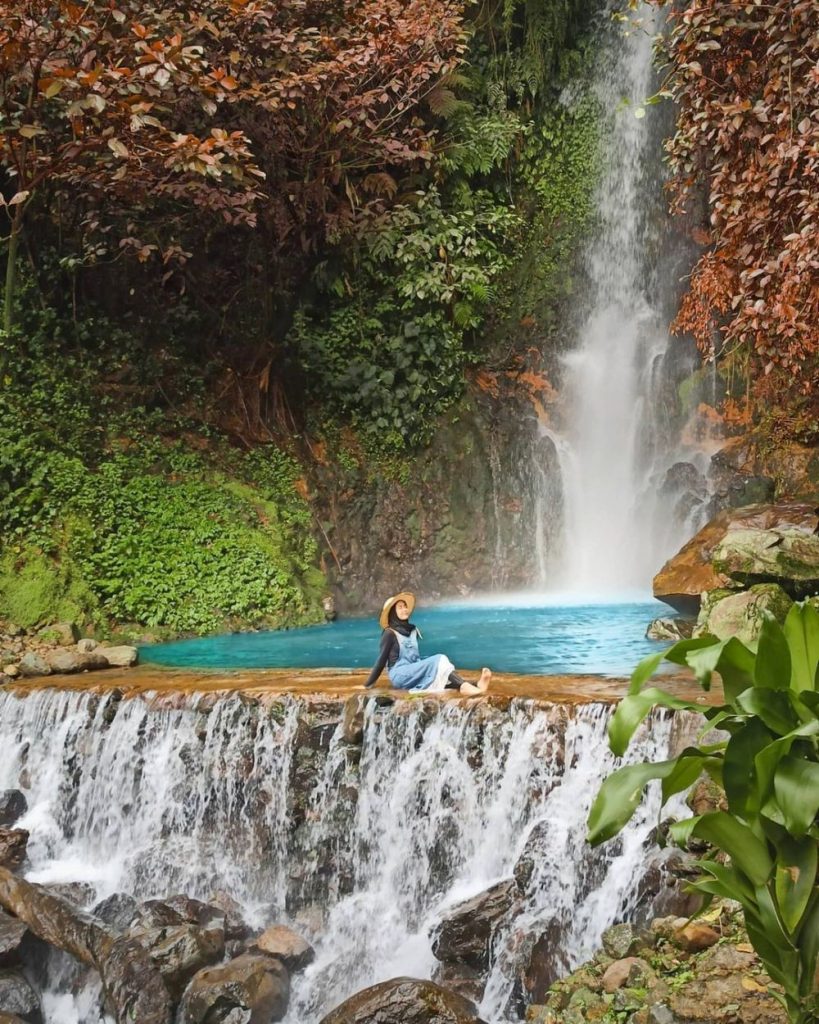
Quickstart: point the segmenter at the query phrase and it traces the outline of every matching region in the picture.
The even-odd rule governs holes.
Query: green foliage
[[[323,396],[330,409],[350,416],[368,446],[375,450],[397,451],[426,444],[433,432],[436,416],[457,398],[462,386],[462,371],[468,357],[465,346],[466,331],[476,328],[494,294],[494,281],[509,264],[503,237],[517,225],[515,214],[485,193],[462,193],[455,204],[446,209],[437,188],[417,193],[413,204],[400,204],[365,236],[352,295],[334,302],[329,311],[301,312],[295,318],[291,339],[299,351],[314,397]]]
[[[232,622],[288,624],[318,619],[323,585],[309,507],[297,490],[298,464],[272,444],[244,454],[214,435],[193,450],[182,438],[197,425],[161,410],[120,404],[102,381],[120,376],[124,364],[133,380],[143,372],[123,336],[93,329],[81,349],[62,351],[64,340],[48,314],[38,329],[32,321],[27,346],[32,358],[17,361],[15,377],[0,390],[0,536],[4,540],[0,570],[0,615],[26,626],[66,617],[103,626],[128,623],[179,631],[211,631]],[[109,340],[93,344],[99,333]]]
[[[603,784],[589,815],[589,841],[598,843],[615,836],[630,819],[649,780],[661,779],[663,801],[690,787],[704,771],[724,788],[729,809],[696,816],[672,825],[672,836],[682,844],[695,835],[731,858],[709,857],[701,862],[702,876],[692,885],[710,901],[715,895],[742,903],[748,935],[771,977],[783,986],[790,1019],[796,1024],[815,1020],[819,1011],[816,975],[819,958],[819,714],[819,614],[811,602],[793,606],[782,628],[770,617],[764,623],[755,652],[733,638],[722,641],[710,636],[680,642],[662,654],[645,659],[635,670],[628,696],[620,703],[609,726],[610,745],[616,754],[623,754],[639,724],[654,706],[702,711],[701,706],[644,686],[663,658],[693,670],[701,686],[708,691],[714,671],[722,678],[725,702],[704,712],[710,726],[728,733],[729,739],[687,748],[674,759],[656,764],[637,764],[619,768]]]

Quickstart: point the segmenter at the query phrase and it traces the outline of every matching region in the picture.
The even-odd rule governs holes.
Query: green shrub
[[[674,759],[654,764],[641,763],[620,768],[604,782],[589,815],[589,839],[594,845],[615,836],[632,816],[650,779],[661,779],[663,800],[690,787],[704,770],[724,788],[728,810],[695,816],[672,825],[672,836],[683,845],[692,835],[701,838],[731,858],[728,864],[716,856],[700,861],[702,875],[692,886],[709,900],[715,896],[736,900],[742,904],[748,936],[771,977],[784,988],[786,1009],[793,1024],[818,1020],[817,965],[819,958],[819,823],[819,679],[819,615],[811,602],[793,606],[782,628],[769,616],[764,625],[754,652],[733,637],[722,642],[710,636],[680,642],[664,653],[646,658],[635,670],[628,696],[620,703],[609,725],[610,745],[615,754],[622,755],[639,724],[654,706],[703,712],[701,706],[645,685],[663,659],[692,668],[702,688],[709,690],[714,671],[722,678],[724,702],[705,711],[708,726],[729,733],[727,740],[687,748]]]

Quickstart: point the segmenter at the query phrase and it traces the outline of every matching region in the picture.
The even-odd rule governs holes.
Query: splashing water
[[[648,840],[659,809],[655,792],[617,842],[594,852],[584,844],[586,814],[600,781],[614,764],[603,740],[610,711],[605,705],[557,706],[519,700],[504,710],[482,703],[406,701],[385,708],[372,700],[364,703],[361,744],[349,741],[338,704],[309,708],[305,701],[285,696],[267,704],[229,695],[132,698],[43,690],[26,695],[0,692],[0,740],[6,753],[0,768],[0,787],[24,787],[30,808],[20,825],[31,830],[29,879],[42,882],[85,881],[94,888],[89,904],[115,891],[127,891],[141,899],[181,892],[206,900],[218,889],[237,899],[254,925],[290,920],[316,944],[317,961],[294,980],[288,1024],[313,1024],[350,993],[397,974],[434,975],[431,932],[448,907],[511,875],[522,855],[533,864],[519,911],[498,936],[482,1011],[488,1021],[519,1020],[521,971],[532,940],[547,930],[554,940],[557,969],[567,970],[592,952],[606,926],[634,911],[643,877],[654,856]],[[53,1024],[98,1024],[94,985],[75,998],[51,969],[45,1011]],[[672,719],[660,716],[643,732],[632,756],[662,759],[676,742]]]

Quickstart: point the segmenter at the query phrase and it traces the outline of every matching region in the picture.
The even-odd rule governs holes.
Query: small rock
[[[602,944],[607,954],[615,960],[619,960],[629,956],[634,953],[639,944],[638,940],[631,925],[627,923],[621,923],[611,927],[602,935]]]
[[[32,651],[28,651],[21,659],[19,663],[19,671],[25,677],[34,677],[42,675],[51,675],[51,669],[46,660],[39,653]]]
[[[0,909],[0,965],[5,967],[18,962],[20,948],[23,938],[27,931],[27,926],[21,921]]]
[[[666,642],[674,642],[691,637],[694,626],[693,620],[679,619],[658,618],[650,623],[646,632],[646,638],[648,639]]]
[[[22,973],[13,969],[2,969],[0,973],[0,1007],[5,1012],[16,1016],[29,1024],[42,1024],[42,1013],[38,996]]]
[[[10,664],[5,666],[4,670],[4,674],[8,677],[13,680],[17,679],[21,674],[21,670],[18,664]]]
[[[137,663],[138,657],[138,652],[136,647],[124,645],[109,647],[98,647],[97,649],[105,659],[110,667],[129,667]]]
[[[659,1003],[652,1006],[648,1009],[647,1024],[679,1024],[678,1019],[668,1006],[662,1003]]]
[[[17,637],[25,635],[25,630],[17,624],[10,623],[6,625],[5,630],[6,635],[10,637]]]
[[[638,957],[628,957],[623,959],[617,960],[610,964],[604,973],[602,979],[603,990],[610,995],[623,986],[636,987],[640,982],[651,971],[646,961]]]
[[[25,814],[28,808],[26,797],[20,790],[14,789],[0,791],[0,827],[7,828],[13,825],[21,817]]]
[[[687,924],[674,932],[672,939],[677,945],[689,952],[698,952],[713,946],[719,941],[720,935],[714,929],[707,925],[695,921]]]
[[[295,973],[303,969],[315,959],[315,952],[312,946],[296,932],[284,925],[275,925],[266,929],[253,943],[254,947],[264,953],[276,957],[282,961],[291,973]]]
[[[79,652],[84,653],[90,653],[96,650],[99,646],[97,641],[92,638],[82,638],[77,642],[76,647]]]
[[[29,833],[25,830],[0,828],[0,865],[8,870],[13,871],[20,867],[25,859]]]

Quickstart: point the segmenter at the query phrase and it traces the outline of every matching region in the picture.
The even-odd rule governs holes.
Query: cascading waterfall
[[[705,455],[685,450],[680,438],[681,424],[672,422],[668,407],[674,404],[673,384],[693,369],[693,357],[677,339],[671,349],[667,326],[672,316],[682,270],[662,254],[668,243],[660,163],[663,110],[642,104],[657,89],[651,53],[660,15],[644,6],[636,13],[641,25],[626,32],[618,27],[600,57],[595,85],[606,136],[601,157],[603,171],[597,194],[599,226],[585,256],[588,293],[576,347],[564,357],[562,390],[566,412],[562,430],[567,446],[562,458],[564,535],[551,583],[558,589],[590,594],[648,588],[655,572],[700,524],[684,523],[674,513],[674,496],[663,486],[669,467],[682,460],[704,461]]]
[[[119,890],[143,899],[181,892],[206,900],[219,890],[239,900],[253,924],[290,920],[317,946],[317,961],[294,981],[288,1023],[314,1024],[334,1005],[361,988],[401,973],[430,978],[436,969],[429,935],[448,907],[512,873],[522,858],[530,860],[520,910],[498,936],[482,1011],[488,1021],[519,1020],[522,962],[536,937],[549,933],[556,971],[570,968],[592,952],[605,928],[634,911],[650,860],[650,835],[659,811],[655,792],[617,842],[595,851],[585,846],[585,818],[600,781],[614,764],[604,742],[609,707],[599,704],[561,706],[518,700],[503,710],[484,703],[363,702],[358,736],[352,739],[340,703],[280,697],[267,703],[233,694],[134,698],[45,690],[28,693],[0,692],[0,788],[23,787],[30,807],[20,826],[31,830],[29,879],[42,882],[83,881],[94,887],[87,904]],[[60,974],[52,972],[45,1014],[53,1024],[95,1024],[102,1019],[92,997],[59,992]],[[663,759],[678,741],[673,720],[660,714],[644,731],[630,756]]]

